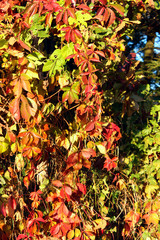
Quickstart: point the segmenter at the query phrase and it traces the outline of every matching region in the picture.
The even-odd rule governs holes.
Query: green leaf
[[[53,103],[46,103],[43,108],[43,112],[47,117],[47,115],[52,113],[54,111],[55,107]]]
[[[52,60],[60,59],[62,56],[62,54],[61,49],[56,49],[50,56],[49,58]]]
[[[1,185],[5,185],[6,182],[4,178],[0,175],[0,183]]]
[[[158,134],[155,134],[154,139],[156,144],[160,145],[160,133],[156,133]]]
[[[49,183],[49,179],[46,179],[46,177],[43,181],[43,182],[39,187],[41,191],[45,190],[46,187]]]
[[[0,49],[7,48],[7,41],[5,39],[1,39],[0,42]]]
[[[27,76],[32,79],[33,78],[39,79],[39,77],[37,71],[33,69],[28,69],[26,73]]]
[[[40,60],[46,57],[42,56],[44,55],[38,52],[34,52],[30,54],[26,57],[30,60],[35,61]]]
[[[44,63],[42,71],[44,72],[48,71],[54,66],[54,62],[49,60],[48,61]]]
[[[142,235],[143,240],[150,240],[151,234],[150,232],[146,231],[144,231]]]
[[[45,31],[38,31],[38,37],[43,38],[48,38],[50,35]]]
[[[11,179],[10,174],[8,170],[7,170],[4,175],[5,179],[7,179],[9,182]]]

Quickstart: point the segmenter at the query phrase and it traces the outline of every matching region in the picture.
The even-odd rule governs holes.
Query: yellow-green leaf
[[[103,144],[98,144],[97,147],[100,153],[102,154],[106,154],[106,150],[105,146],[101,145]]]

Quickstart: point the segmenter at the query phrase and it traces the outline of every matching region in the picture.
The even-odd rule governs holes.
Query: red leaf
[[[104,168],[108,169],[106,170],[109,171],[113,168],[116,168],[117,166],[117,162],[115,162],[119,159],[116,157],[115,157],[111,159],[108,157],[106,157],[106,160],[105,160],[103,168]]]
[[[20,234],[19,236],[18,234],[17,240],[19,240],[23,238],[27,238],[26,239],[29,237],[25,234]]]
[[[136,212],[132,210],[125,216],[125,220],[124,221],[131,227],[132,227],[139,221],[140,217],[140,213]]]
[[[62,182],[58,180],[54,180],[53,182],[52,180],[52,184],[57,187],[62,187],[63,186]]]
[[[86,61],[82,64],[81,69],[82,73],[85,69],[87,62]]]
[[[70,197],[72,195],[72,191],[71,187],[67,186],[64,186],[64,189],[67,195],[68,194]]]
[[[75,38],[74,31],[72,29],[70,36],[71,41],[74,43],[75,43]]]
[[[97,50],[94,52],[101,56],[105,58],[105,55],[103,51],[99,51]]]
[[[102,7],[98,9],[97,13],[97,17],[96,18],[99,16],[103,17],[100,15],[102,15],[105,9],[105,7]]]
[[[62,223],[61,225],[61,229],[63,233],[64,237],[67,233],[71,228],[71,224],[66,223]]]
[[[61,28],[61,31],[65,31],[66,32],[70,30],[72,28],[68,27],[63,27],[65,28]]]
[[[105,11],[104,16],[104,21],[107,22],[108,22],[108,21],[110,17],[110,13],[108,7]]]
[[[70,39],[70,36],[71,30],[70,30],[66,33],[65,38],[68,43]]]
[[[69,15],[73,18],[76,19],[76,16],[73,8],[68,8],[67,10]]]
[[[11,196],[8,201],[9,206],[14,210],[15,210],[17,205],[16,202],[15,198],[12,196]]]
[[[70,59],[76,56],[74,55],[76,54],[72,54],[67,57],[66,58],[66,59]]]
[[[25,10],[23,14],[24,19],[25,18],[33,13],[33,12],[36,7],[36,3],[33,3],[29,5]]]
[[[58,214],[63,214],[67,216],[68,216],[69,212],[69,211],[66,205],[64,204],[66,203],[62,203],[59,209],[58,210]]]
[[[107,1],[106,3],[106,0],[98,0],[104,5],[106,5]]]
[[[116,18],[115,14],[112,10],[108,8],[108,10],[110,13],[110,17],[109,21],[107,25],[109,27],[111,25],[112,25]]]
[[[67,11],[65,11],[63,17],[63,21],[67,26],[68,24],[68,15]]]
[[[46,26],[47,24],[50,28],[51,27],[52,21],[53,20],[52,13],[50,11],[46,16]]]
[[[95,126],[95,122],[91,122],[86,126],[85,130],[88,132],[93,130]]]
[[[33,224],[35,220],[36,219],[30,219],[32,220],[28,221],[27,226],[27,228],[30,228]]]
[[[86,186],[85,185],[81,183],[77,183],[78,188],[85,196],[86,192]]]
[[[9,137],[12,142],[15,142],[16,140],[16,135],[11,131],[12,132],[8,132]]]
[[[56,24],[60,22],[62,18],[63,12],[62,10],[61,13],[60,11],[56,17]]]
[[[90,10],[90,8],[85,4],[79,4],[81,5],[77,6],[77,8],[85,10]]]
[[[96,62],[100,62],[100,60],[96,58],[91,58],[90,61]]]
[[[71,167],[77,163],[78,163],[78,153],[73,153],[68,157],[67,162],[67,169]]]
[[[74,29],[75,34],[80,38],[82,38],[82,35],[78,29]]]
[[[54,225],[52,228],[51,226],[50,232],[53,237],[55,235],[59,232],[60,228],[60,224],[58,224]]]
[[[46,222],[43,218],[39,217],[40,218],[36,218],[35,220],[41,222]]]
[[[95,150],[91,149],[93,148],[87,148],[89,149],[84,149],[81,151],[82,155],[82,157],[88,159],[92,156],[92,157],[96,157],[96,153]]]
[[[4,203],[2,203],[1,210],[2,213],[5,218],[7,214],[6,213],[6,205],[5,207]]]
[[[21,40],[19,38],[18,40],[19,44],[25,49],[31,52],[31,50],[29,46]]]

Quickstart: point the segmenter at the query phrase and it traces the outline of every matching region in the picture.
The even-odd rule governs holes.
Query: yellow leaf
[[[145,191],[147,198],[151,198],[151,194],[155,193],[158,188],[159,190],[159,186],[157,185],[153,185],[149,184],[151,185],[147,185],[145,189]]]
[[[120,190],[121,190],[125,188],[126,187],[124,179],[119,179],[116,184],[116,187],[117,185]]]
[[[20,153],[16,155],[15,160],[15,164],[17,168],[18,172],[21,171],[21,170],[24,166],[24,162],[23,155]]]
[[[106,154],[106,150],[105,146],[101,145],[103,144],[98,144],[97,147],[100,153],[102,154]]]
[[[69,239],[73,239],[74,235],[74,230],[70,230],[67,235],[68,240]]]
[[[92,141],[89,141],[87,144],[87,148],[91,148],[94,149],[95,145],[96,144]]]
[[[77,228],[75,228],[75,237],[77,237],[81,236],[81,231]]]
[[[158,200],[157,200],[153,203],[152,208],[153,209],[151,210],[156,211],[160,209],[160,201]]]
[[[7,53],[12,55],[13,56],[20,58],[22,58],[24,55],[24,53],[17,50],[12,49],[8,49],[7,52]]]
[[[22,221],[19,223],[19,228],[21,232],[25,229],[25,227]]]
[[[106,220],[102,219],[97,219],[93,221],[96,223],[95,230],[100,229],[104,229],[105,228],[107,224]]]
[[[13,37],[10,37],[9,41],[8,42],[9,44],[13,46],[16,41],[17,40]]]
[[[65,86],[69,84],[69,79],[68,81],[67,76],[63,75],[58,78],[58,82],[59,82],[61,90],[64,86]]]

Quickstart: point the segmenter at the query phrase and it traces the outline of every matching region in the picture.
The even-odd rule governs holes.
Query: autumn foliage
[[[158,240],[159,235],[158,228],[160,202],[155,194],[158,189],[156,183],[153,191],[145,191],[148,196],[139,208],[137,203],[125,196],[128,183],[132,185],[134,178],[129,181],[129,177],[123,173],[119,167],[121,163],[118,151],[119,143],[123,136],[119,124],[110,108],[110,100],[113,96],[107,96],[105,87],[107,83],[114,81],[114,75],[106,75],[121,64],[121,72],[125,68],[125,64],[130,61],[133,70],[125,74],[132,86],[135,78],[136,60],[129,60],[125,55],[125,39],[128,29],[139,23],[136,18],[136,14],[154,6],[153,1],[130,0],[118,1],[97,0],[91,1],[59,0],[35,0],[31,1],[15,0],[0,1],[0,65],[0,152],[1,156],[0,163],[0,236],[1,240],[14,239],[72,239],[76,240],[89,239],[113,239],[114,235],[119,239],[121,234],[124,239],[133,239],[132,233],[136,231],[139,240],[144,231],[153,225]],[[124,117],[129,99],[126,94],[121,100],[125,99],[120,116]],[[112,201],[110,194],[114,188],[115,193],[121,194],[121,200]],[[123,220],[123,224],[119,226],[120,235],[116,231],[117,223],[120,216]],[[121,207],[117,208],[116,201]]]

